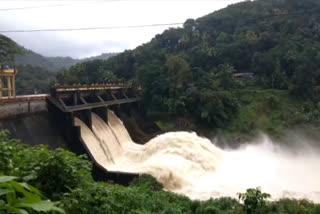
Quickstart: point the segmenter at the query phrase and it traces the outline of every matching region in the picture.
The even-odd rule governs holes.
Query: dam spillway
[[[183,172],[188,171],[199,172],[199,176],[206,171],[215,171],[215,165],[211,163],[217,163],[221,157],[221,151],[212,145],[209,140],[200,138],[194,134],[185,132],[166,134],[152,140],[144,145],[140,145],[133,142],[122,122],[110,109],[108,112],[108,124],[96,114],[92,113],[92,131],[79,118],[75,118],[75,125],[80,127],[82,141],[84,142],[95,162],[102,166],[108,171],[112,171],[145,174],[150,174],[163,184],[166,189],[173,190],[177,190],[184,186],[188,185],[183,177],[189,176]],[[196,151],[201,151],[201,156],[196,155]],[[185,137],[189,137],[189,140],[183,140]],[[190,179],[195,176],[196,173],[191,175]],[[197,144],[193,143],[201,139]],[[175,162],[175,166],[171,165]]]
[[[92,128],[91,121],[91,112],[95,112],[107,121],[107,109],[110,108],[121,111],[126,111],[126,109],[134,109],[138,111],[139,105],[139,88],[133,88],[130,84],[116,83],[107,83],[105,84],[93,84],[89,85],[85,84],[77,84],[66,86],[55,86],[50,89],[50,94],[35,94],[1,97],[0,100],[0,128],[10,130],[12,137],[18,138],[31,145],[46,144],[52,148],[63,147],[67,147],[78,154],[84,154],[85,150],[79,146],[78,137],[78,130],[74,126],[74,117],[78,117],[87,124],[88,127]]]
[[[142,145],[137,144],[132,141],[125,127],[115,113],[108,110],[108,123],[93,112],[92,117],[92,129],[79,119],[75,117],[75,125],[80,127],[81,138],[94,160],[107,171],[112,171],[143,174],[150,174],[163,184],[165,190],[171,191],[188,196],[193,199],[205,200],[211,198],[226,196],[235,197],[238,192],[243,192],[247,189],[261,186],[262,190],[272,194],[276,198],[286,197],[295,198],[307,198],[316,202],[320,202],[320,173],[317,169],[320,158],[317,152],[306,151],[304,155],[293,154],[277,146],[268,138],[264,135],[256,145],[249,145],[234,151],[226,151],[217,147],[208,139],[199,137],[195,133],[181,132],[171,132],[159,136]]]

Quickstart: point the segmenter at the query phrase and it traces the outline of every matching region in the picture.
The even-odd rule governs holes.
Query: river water
[[[109,171],[121,171],[152,175],[164,186],[165,190],[185,195],[193,199],[205,200],[225,196],[236,197],[236,193],[243,192],[249,188],[261,187],[262,191],[271,194],[274,200],[282,197],[297,198],[306,198],[320,203],[320,153],[311,147],[303,145],[303,151],[296,152],[286,149],[271,141],[267,136],[263,135],[253,143],[245,145],[236,150],[223,150],[217,147],[208,139],[200,137],[195,133],[183,132],[172,132],[161,135],[151,140],[144,145],[140,145],[133,142],[122,122],[113,112],[108,111],[108,124],[94,113],[92,117],[93,130],[92,131],[79,119],[75,117],[75,124],[81,127],[81,136],[95,160]],[[306,145],[306,142],[301,142]]]

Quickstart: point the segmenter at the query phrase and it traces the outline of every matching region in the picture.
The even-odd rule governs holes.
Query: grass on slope
[[[319,111],[310,103],[299,100],[290,96],[286,90],[253,90],[248,89],[244,90],[240,90],[235,92],[239,102],[239,111],[237,116],[231,123],[227,130],[232,132],[251,133],[256,130],[260,130],[265,132],[274,136],[280,135],[283,130],[289,127],[302,124],[317,122],[318,118],[313,116],[317,115]]]

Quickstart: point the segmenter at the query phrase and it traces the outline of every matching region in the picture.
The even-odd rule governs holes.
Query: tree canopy
[[[20,48],[18,47],[16,43],[7,37],[4,36],[0,34],[0,63],[3,64],[8,64],[12,65],[14,63],[15,55],[21,52]]]

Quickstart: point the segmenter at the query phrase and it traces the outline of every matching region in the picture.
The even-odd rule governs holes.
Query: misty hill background
[[[86,62],[94,60],[104,60],[116,55],[118,53],[104,53],[98,56],[91,57],[82,59],[74,59],[70,57],[46,57],[32,51],[24,48],[20,45],[16,43],[6,36],[0,35],[0,64],[7,64],[12,65],[18,68],[18,74],[16,79],[17,93],[18,95],[40,93],[48,93],[50,85],[54,83],[58,72],[62,72],[62,70],[70,68],[71,66],[81,62]]]
[[[113,56],[117,55],[117,53],[104,53],[100,55],[92,57],[81,59],[74,59],[70,57],[46,57],[25,48],[21,47],[22,53],[23,54],[17,54],[15,58],[15,61],[17,65],[29,65],[46,69],[50,71],[54,71],[56,72],[61,70],[62,69],[67,69],[71,67],[73,65],[77,63],[94,60],[99,59],[105,60]]]

